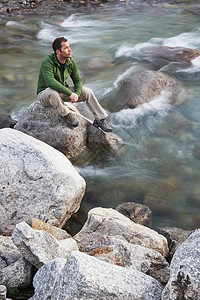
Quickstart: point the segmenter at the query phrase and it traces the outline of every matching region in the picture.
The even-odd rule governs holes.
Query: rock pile
[[[174,299],[199,299],[200,295],[199,289],[200,279],[199,251],[200,229],[193,231],[187,238],[188,232],[182,232],[182,237],[176,238],[178,229],[174,228],[162,229],[163,233],[168,234],[169,246],[164,236],[149,228],[134,222],[114,209],[95,208],[89,211],[87,220],[82,229],[73,238],[63,230],[33,218],[16,225],[11,238],[0,236],[0,262],[1,266],[0,277],[1,284],[6,285],[8,289],[12,287],[22,288],[30,285],[33,279],[34,293],[31,300],[49,299],[50,296],[52,300],[61,299],[77,300],[82,299],[114,299],[118,300],[127,299],[133,300],[144,299],[161,300]],[[170,239],[174,246],[174,253],[170,262],[169,255]],[[175,246],[174,239],[178,241]]]

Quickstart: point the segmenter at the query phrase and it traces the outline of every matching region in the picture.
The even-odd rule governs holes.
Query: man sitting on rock
[[[38,81],[37,92],[39,100],[44,106],[51,106],[57,109],[58,112],[64,119],[69,127],[75,127],[79,125],[79,123],[69,109],[64,103],[66,101],[73,103],[82,101],[86,101],[88,106],[95,118],[93,125],[100,128],[106,132],[112,132],[112,129],[108,125],[106,121],[107,115],[105,111],[99,103],[91,89],[82,86],[82,82],[77,65],[71,55],[71,50],[70,45],[66,38],[61,37],[55,39],[52,45],[54,52],[44,59],[41,65]],[[74,86],[70,86],[66,83],[67,77],[71,77]]]

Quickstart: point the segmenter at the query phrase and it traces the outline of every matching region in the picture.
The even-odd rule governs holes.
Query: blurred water
[[[70,42],[74,57],[77,62],[83,77],[84,84],[92,88],[103,105],[118,89],[123,79],[140,70],[152,68],[150,57],[144,56],[144,50],[153,45],[190,47],[200,50],[200,33],[199,16],[196,12],[196,7],[189,5],[185,6],[163,6],[134,9],[109,9],[91,13],[78,13],[72,9],[61,14],[50,16],[22,16],[11,19],[0,19],[0,58],[1,66],[0,73],[1,77],[0,88],[0,113],[10,113],[15,120],[29,104],[37,100],[35,93],[39,68],[43,58],[51,52],[51,44],[53,39],[59,36],[66,36]],[[132,201],[149,205],[153,211],[153,227],[164,226],[175,226],[189,229],[199,227],[200,221],[200,189],[199,185],[200,177],[200,161],[194,154],[195,147],[199,144],[200,120],[200,89],[199,85],[200,73],[200,58],[193,61],[191,66],[184,69],[177,69],[175,75],[184,85],[187,97],[186,102],[178,107],[171,106],[168,101],[169,95],[164,92],[150,103],[142,105],[134,110],[126,109],[110,114],[109,121],[115,131],[124,141],[126,145],[124,154],[117,158],[111,158],[105,161],[97,160],[91,163],[76,168],[87,181],[87,191],[82,203],[82,209],[86,211],[94,206],[113,207],[124,201]],[[162,71],[170,70],[171,66],[162,66]],[[87,116],[92,115],[86,110]]]

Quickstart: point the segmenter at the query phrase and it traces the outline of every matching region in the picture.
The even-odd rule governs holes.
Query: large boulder
[[[44,143],[15,129],[0,129],[0,155],[1,159],[0,178],[0,234],[11,234],[15,226],[23,220],[33,217],[57,226],[61,228],[66,221],[79,207],[85,191],[85,181],[78,173],[67,158],[63,154]]]
[[[34,278],[35,297],[34,295],[31,300],[43,299],[44,300],[48,299],[51,290],[51,300],[72,300],[70,299],[76,300],[80,299],[85,300],[112,300],[110,299],[120,300],[124,299],[131,300],[141,300],[146,299],[151,300],[156,300],[160,299],[162,291],[162,285],[152,278],[138,271],[128,269],[118,266],[112,265],[106,262],[99,260],[84,253],[73,251],[63,267],[63,262],[58,262],[52,261],[50,265],[46,265],[37,272]],[[51,274],[53,268],[54,278]]]
[[[200,251],[199,247],[200,243],[200,229],[196,229],[198,230],[193,231],[179,247],[176,251],[171,262],[170,269],[170,278],[167,285],[164,290],[162,296],[162,300],[170,299],[171,300],[182,299],[189,300],[191,299],[196,300],[200,299]]]
[[[106,133],[95,127],[94,127],[90,121],[81,115],[76,107],[69,103],[66,104],[79,122],[79,126],[75,128],[68,127],[66,123],[56,110],[50,107],[44,107],[39,102],[35,102],[28,107],[22,115],[14,128],[34,137],[50,145],[64,154],[72,161],[77,161],[83,159],[92,159],[95,153],[96,157],[98,151],[113,155],[117,155],[123,150],[123,140],[113,133]]]
[[[25,222],[20,222],[22,223],[17,224],[15,230],[13,231],[12,238],[14,243],[20,251],[23,257],[38,269],[55,258],[57,257],[66,258],[70,255],[71,251],[78,250],[78,247],[75,241],[71,238],[61,240],[57,240],[53,235],[45,231],[41,230],[36,230],[32,228]]]
[[[109,101],[107,105],[111,112],[118,111],[123,108],[135,108],[143,103],[147,103],[153,100],[159,96],[164,92],[163,97],[165,97],[168,102],[174,105],[179,105],[185,101],[185,94],[183,89],[180,83],[174,78],[162,72],[147,70],[143,70],[145,71],[140,71],[134,74],[122,82],[121,86],[117,92]]]
[[[88,218],[82,229],[73,237],[77,241],[81,251],[90,251],[90,246],[101,237],[105,235],[116,236],[121,236],[125,238],[129,243],[137,244],[144,247],[152,249],[161,253],[165,258],[168,254],[168,246],[166,238],[155,231],[149,228],[139,224],[135,223],[128,218],[123,215],[115,210],[110,208],[95,208],[90,210],[88,214]]]

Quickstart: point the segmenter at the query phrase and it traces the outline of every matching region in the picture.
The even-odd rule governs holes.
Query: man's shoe
[[[97,127],[101,128],[104,132],[112,132],[112,128],[110,127],[109,126],[106,121],[105,119],[97,120],[95,119],[93,123],[94,126]]]
[[[79,123],[73,115],[74,114],[71,113],[67,114],[68,115],[62,117],[66,122],[68,126],[72,127],[76,127],[80,124]]]

